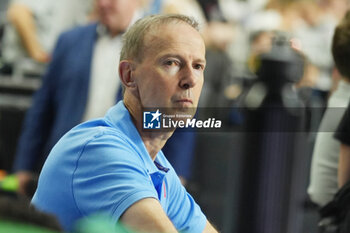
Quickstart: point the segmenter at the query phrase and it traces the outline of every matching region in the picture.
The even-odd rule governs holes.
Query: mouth
[[[196,106],[194,106],[193,101],[192,99],[188,98],[180,98],[182,99],[177,99],[175,102],[174,109],[176,112],[177,113],[181,113],[192,116],[191,119],[194,115],[196,110]]]
[[[191,99],[183,98],[184,99],[180,99],[175,102],[179,103],[184,103],[193,104],[193,101]]]

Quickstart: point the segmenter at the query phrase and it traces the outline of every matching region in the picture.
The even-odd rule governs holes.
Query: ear
[[[133,72],[133,65],[131,61],[127,60],[122,60],[119,64],[119,76],[122,83],[125,87],[127,89],[133,89],[137,87],[136,83],[134,79]]]

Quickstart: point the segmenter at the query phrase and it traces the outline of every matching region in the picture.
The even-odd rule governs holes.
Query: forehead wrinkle
[[[168,24],[162,24],[160,25],[156,25],[149,28],[148,32],[144,35],[142,52],[140,50],[141,60],[148,53],[155,53],[159,51],[164,51],[169,48],[176,49],[176,47],[182,48],[182,46],[176,43],[174,45],[174,42],[172,38],[172,34],[170,33],[166,30],[160,30],[164,27],[168,27],[170,25]],[[205,49],[204,41],[200,33],[195,29],[183,22],[178,22],[174,21],[176,22],[170,22],[170,24],[181,24],[189,26],[192,29],[196,32],[197,32],[202,41]],[[189,41],[181,41],[183,42],[180,42],[186,44],[191,42]],[[205,63],[205,57],[204,60],[200,58],[199,58],[195,60],[204,61]]]
[[[159,26],[160,25],[155,25],[157,26],[151,26],[148,30],[144,35],[144,37],[142,41],[141,51],[138,51],[139,55],[138,58],[141,62],[142,61],[144,57],[153,46],[153,45],[155,41],[160,39],[159,35],[157,34]],[[166,47],[166,43],[162,41],[158,43],[158,49],[162,49]]]
[[[146,36],[144,46],[144,51],[146,54],[149,50],[152,51],[163,50],[169,47],[169,42],[164,38],[158,35],[154,34],[148,34],[150,35]]]

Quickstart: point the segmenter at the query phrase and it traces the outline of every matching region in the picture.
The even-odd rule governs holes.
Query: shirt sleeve
[[[154,188],[150,177],[141,158],[133,148],[123,139],[115,135],[108,135],[104,134],[86,144],[86,145],[77,163],[73,178],[73,194],[78,208],[83,215],[100,212],[109,214],[117,221],[127,208],[139,200],[146,198],[157,198],[157,193]]]
[[[346,112],[345,112],[341,121],[334,135],[334,137],[340,141],[342,143],[350,146],[350,104],[347,108]]]
[[[171,180],[172,184],[169,188],[168,194],[169,200],[168,212],[168,216],[171,220],[178,231],[188,233],[196,232],[200,233],[204,230],[207,220],[205,216],[198,205],[191,196],[182,185],[176,174],[171,176]],[[176,173],[172,169],[170,172]]]

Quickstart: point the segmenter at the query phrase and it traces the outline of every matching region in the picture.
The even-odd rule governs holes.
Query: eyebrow
[[[167,57],[173,57],[177,58],[182,61],[185,59],[181,56],[177,54],[169,53],[167,54],[165,54],[161,56],[158,60],[162,60],[166,58]],[[206,64],[206,60],[205,59],[197,58],[199,59],[194,59],[193,61],[201,63]]]

